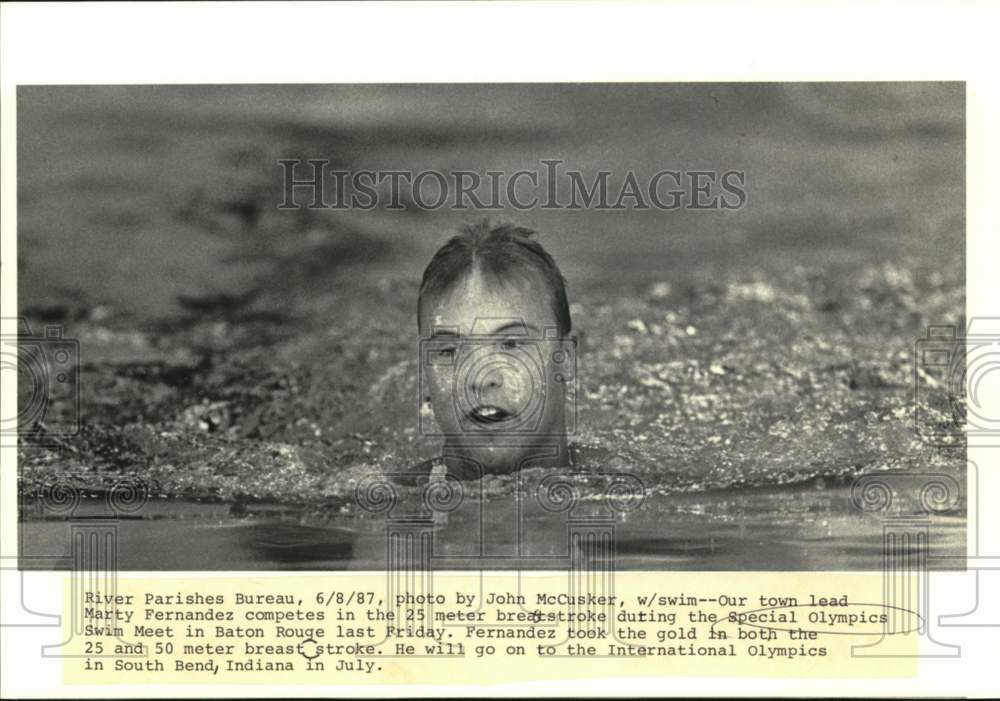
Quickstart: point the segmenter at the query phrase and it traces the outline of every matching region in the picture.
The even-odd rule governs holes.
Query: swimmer
[[[485,221],[466,227],[437,251],[423,274],[418,303],[418,324],[421,340],[421,410],[432,413],[437,435],[444,436],[442,456],[449,474],[475,479],[485,473],[508,473],[524,467],[567,466],[571,461],[567,448],[567,400],[576,370],[575,345],[564,279],[554,261],[529,230],[508,224],[493,226]]]

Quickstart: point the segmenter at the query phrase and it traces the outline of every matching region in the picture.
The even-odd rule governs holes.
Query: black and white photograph
[[[426,563],[440,569],[558,569],[575,566],[636,570],[878,571],[886,518],[915,513],[926,519],[927,547],[939,564],[966,553],[966,419],[974,427],[976,396],[965,397],[965,251],[965,86],[963,82],[870,82],[119,85],[30,85],[17,88],[17,335],[3,338],[4,371],[18,373],[18,416],[2,428],[18,439],[20,565],[46,569],[67,557],[74,518],[117,518],[117,568],[124,570],[377,570],[393,565],[386,538],[402,527],[430,534]],[[581,524],[608,534],[594,542],[577,537]]]
[[[1000,623],[1000,519],[992,507],[1000,488],[1000,336],[997,193],[1000,7],[993,3],[586,1],[237,2],[0,3],[0,694],[3,698],[286,697],[382,698],[699,696],[994,698]]]

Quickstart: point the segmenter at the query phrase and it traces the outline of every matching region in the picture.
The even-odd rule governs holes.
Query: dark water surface
[[[817,489],[811,485],[778,489],[743,489],[655,498],[637,510],[612,519],[616,569],[637,570],[880,570],[883,522],[879,516],[860,512],[852,505],[848,488]],[[255,506],[247,516],[234,517],[232,505],[162,499],[147,503],[143,517],[118,522],[119,568],[131,570],[244,570],[269,569],[338,570],[375,570],[387,567],[387,519],[373,516],[319,517],[300,508],[275,504]],[[608,568],[611,564],[575,550],[569,543],[569,518],[564,514],[533,511],[511,498],[478,502],[460,509],[433,525],[433,569],[486,568],[504,566],[550,569],[564,568],[572,561]],[[54,567],[69,554],[69,520],[38,520],[21,523],[26,567]],[[954,558],[965,553],[966,538],[964,513],[933,516],[928,555]],[[78,520],[106,512],[103,500],[83,500],[74,515]],[[523,527],[518,544],[518,513]]]
[[[477,211],[282,210],[282,158],[326,158],[348,169],[538,170],[540,158],[556,158],[592,179],[599,169],[648,177],[659,169],[746,171],[748,201],[739,211],[544,210],[488,212],[535,229],[566,277],[577,344],[577,442],[602,452],[587,469],[628,469],[648,490],[646,504],[615,521],[618,563],[622,568],[755,569],[876,568],[881,521],[852,507],[842,477],[885,471],[948,475],[965,484],[964,437],[931,445],[914,433],[918,421],[951,417],[951,402],[915,407],[913,349],[930,325],[961,324],[965,317],[964,87],[961,83],[841,84],[25,87],[18,90],[18,308],[38,334],[52,323],[80,344],[79,403],[52,401],[45,418],[80,424],[74,436],[25,435],[19,445],[24,554],[66,553],[68,524],[30,506],[31,495],[69,474],[84,494],[98,492],[129,473],[163,496],[120,526],[120,565],[126,569],[379,568],[385,563],[385,519],[347,508],[359,478],[437,456],[441,445],[421,433],[416,302],[420,274],[436,248]],[[525,554],[566,557],[566,515],[518,511],[512,486],[500,480],[438,524],[434,552],[456,567],[475,556],[516,554],[519,513]],[[964,529],[957,514],[934,525],[932,548],[964,548]],[[470,550],[485,531],[484,552]]]

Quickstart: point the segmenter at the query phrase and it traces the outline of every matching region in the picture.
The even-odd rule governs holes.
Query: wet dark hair
[[[534,239],[535,231],[509,224],[491,225],[487,219],[464,227],[438,250],[424,271],[418,299],[418,325],[423,304],[426,299],[444,294],[476,270],[501,286],[529,282],[541,275],[551,292],[551,304],[562,336],[570,334],[572,326],[564,279],[551,255]]]

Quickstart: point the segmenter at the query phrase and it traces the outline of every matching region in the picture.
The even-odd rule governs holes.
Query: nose
[[[480,402],[484,404],[494,404],[503,405],[509,403],[517,394],[517,389],[521,384],[518,380],[517,369],[508,363],[501,360],[495,360],[485,367],[473,378],[473,391]]]
[[[488,397],[503,391],[505,384],[509,384],[504,377],[508,371],[502,364],[496,363],[491,363],[489,367],[485,368],[473,378],[473,390],[479,399],[485,402]]]
[[[483,390],[501,389],[504,385],[504,370],[496,368],[488,372],[482,386]]]
[[[503,391],[504,381],[504,372],[499,368],[492,368],[484,374],[483,378],[478,382],[475,389],[477,397],[485,404],[496,403],[490,401]]]

